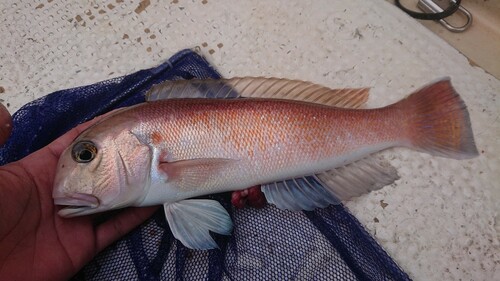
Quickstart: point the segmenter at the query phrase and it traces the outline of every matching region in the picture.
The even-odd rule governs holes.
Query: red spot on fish
[[[160,144],[163,140],[163,139],[162,135],[158,132],[153,132],[151,137],[152,141],[152,143],[156,145]]]
[[[232,194],[231,201],[233,205],[237,208],[241,209],[247,206],[256,208],[260,208],[264,207],[267,202],[264,195],[261,190],[260,186],[255,186],[239,191],[234,191]]]

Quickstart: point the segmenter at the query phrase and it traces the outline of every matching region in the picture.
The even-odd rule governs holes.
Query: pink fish
[[[232,223],[228,213],[216,200],[190,198],[216,193],[240,190],[259,184],[267,200],[280,208],[294,210],[308,210],[325,207],[384,186],[398,179],[397,171],[387,162],[372,154],[391,147],[406,147],[438,156],[460,159],[474,158],[477,154],[466,106],[446,78],[419,90],[397,103],[378,109],[356,109],[368,99],[367,89],[333,90],[306,82],[269,78],[235,78],[226,80],[199,80],[168,82],[155,86],[149,93],[148,102],[116,111],[82,133],[62,155],[59,162],[53,195],[56,204],[68,206],[58,212],[65,217],[85,215],[128,206],[164,205],[167,220],[174,236],[191,249],[207,249],[218,247],[208,232],[231,234]]]

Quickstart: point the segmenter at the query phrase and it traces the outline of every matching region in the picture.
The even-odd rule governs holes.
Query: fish
[[[69,218],[132,206],[163,205],[167,222],[175,238],[188,248],[203,250],[218,248],[210,232],[229,236],[234,226],[227,211],[218,201],[202,198],[211,194],[241,190],[259,185],[267,201],[279,208],[296,211],[324,208],[381,188],[399,179],[397,171],[391,164],[377,153],[391,147],[404,147],[437,156],[460,160],[473,158],[478,154],[466,105],[454,89],[449,78],[444,78],[424,86],[398,102],[381,108],[364,108],[369,95],[369,88],[349,89],[332,89],[309,82],[277,78],[241,77],[242,78],[169,81],[153,86],[146,95],[146,102],[113,111],[79,135],[60,157],[54,182],[53,197],[55,205],[61,206],[58,215]]]

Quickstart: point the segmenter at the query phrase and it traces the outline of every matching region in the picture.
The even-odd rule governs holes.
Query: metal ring
[[[440,19],[439,22],[446,28],[450,31],[452,32],[456,32],[457,33],[462,32],[469,28],[472,23],[472,14],[467,10],[461,6],[459,6],[459,11],[460,11],[466,16],[467,20],[467,22],[462,26],[458,27],[451,25],[444,19]]]

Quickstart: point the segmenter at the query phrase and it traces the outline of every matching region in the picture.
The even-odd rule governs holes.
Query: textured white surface
[[[380,106],[397,101],[420,86],[443,76],[449,76],[468,106],[480,156],[472,160],[457,161],[434,157],[402,149],[395,149],[383,153],[398,168],[401,179],[391,186],[347,203],[348,207],[410,276],[417,280],[500,280],[499,210],[500,136],[500,81],[468,63],[467,59],[432,33],[385,1],[284,1],[182,1],[144,1],[140,8],[139,1],[74,1],[70,4],[59,1],[8,1],[0,1],[0,97],[12,113],[25,103],[56,90],[92,83],[156,65],[182,48],[198,47],[224,76],[279,76],[313,81],[331,87],[372,87],[369,106]]]

